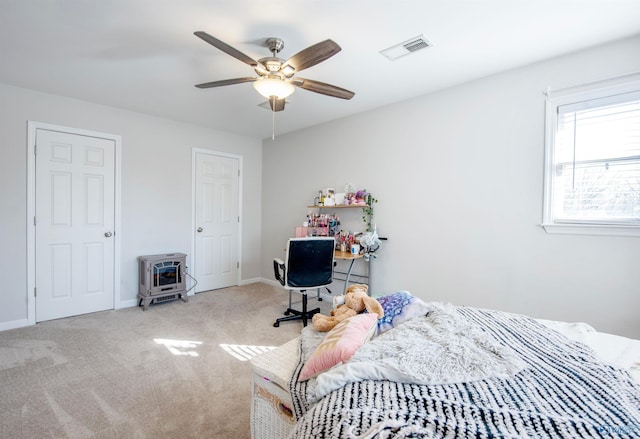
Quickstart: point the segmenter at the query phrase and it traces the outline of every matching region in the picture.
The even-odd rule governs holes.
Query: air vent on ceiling
[[[380,53],[386,57],[391,60],[395,60],[401,57],[432,46],[433,45],[430,41],[426,40],[422,34],[416,37],[401,43],[380,51]]]

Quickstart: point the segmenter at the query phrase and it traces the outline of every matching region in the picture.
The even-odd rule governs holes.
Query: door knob
[[[198,227],[197,230],[197,232],[202,232],[203,230],[203,228],[202,227]]]
[[[107,232],[103,235],[108,238],[112,236],[112,232]]]

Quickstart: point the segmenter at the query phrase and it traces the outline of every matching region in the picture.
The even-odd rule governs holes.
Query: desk
[[[338,250],[334,250],[334,259],[350,261],[348,269],[346,272],[335,271],[335,273],[341,274],[345,274],[345,279],[337,279],[342,280],[345,282],[343,293],[344,295],[347,289],[354,264],[357,259],[362,259],[364,255],[360,254],[353,254],[349,252],[345,252]],[[366,279],[368,284],[368,274],[366,275],[356,275]]]

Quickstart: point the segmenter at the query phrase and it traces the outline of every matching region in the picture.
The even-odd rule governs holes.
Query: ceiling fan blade
[[[210,35],[203,31],[197,31],[193,33],[195,35],[211,45],[245,63],[252,67],[256,67],[259,63],[255,60],[243,53],[229,45],[218,39]]]
[[[279,99],[275,98],[277,97],[273,97],[269,99],[269,104],[272,110],[272,111],[276,112],[279,111],[283,111],[285,107],[285,98]]]
[[[318,81],[297,77],[291,82],[295,85],[306,90],[326,95],[343,99],[351,99],[355,94],[355,93],[345,89]]]
[[[208,88],[230,85],[241,83],[250,82],[256,81],[259,78],[251,77],[245,77],[243,78],[238,78],[209,82],[195,85],[195,87],[203,89]]]
[[[249,77],[247,78],[242,78],[224,79],[220,81],[215,81],[207,82],[200,84],[196,84],[196,87],[200,88],[204,88],[221,87],[224,85],[242,84],[244,82],[250,82],[257,81],[259,78],[253,78]]]
[[[323,41],[304,49],[291,57],[284,63],[294,68],[298,72],[315,65],[329,58],[339,52],[341,48],[338,44],[328,38],[327,40]]]

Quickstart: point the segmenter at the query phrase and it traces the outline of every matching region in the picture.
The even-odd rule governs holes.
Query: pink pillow
[[[376,330],[378,318],[377,314],[369,313],[364,313],[349,318],[341,322],[328,332],[320,344],[305,364],[299,376],[299,380],[303,381],[316,376],[338,364],[349,360],[361,345],[372,338]]]

